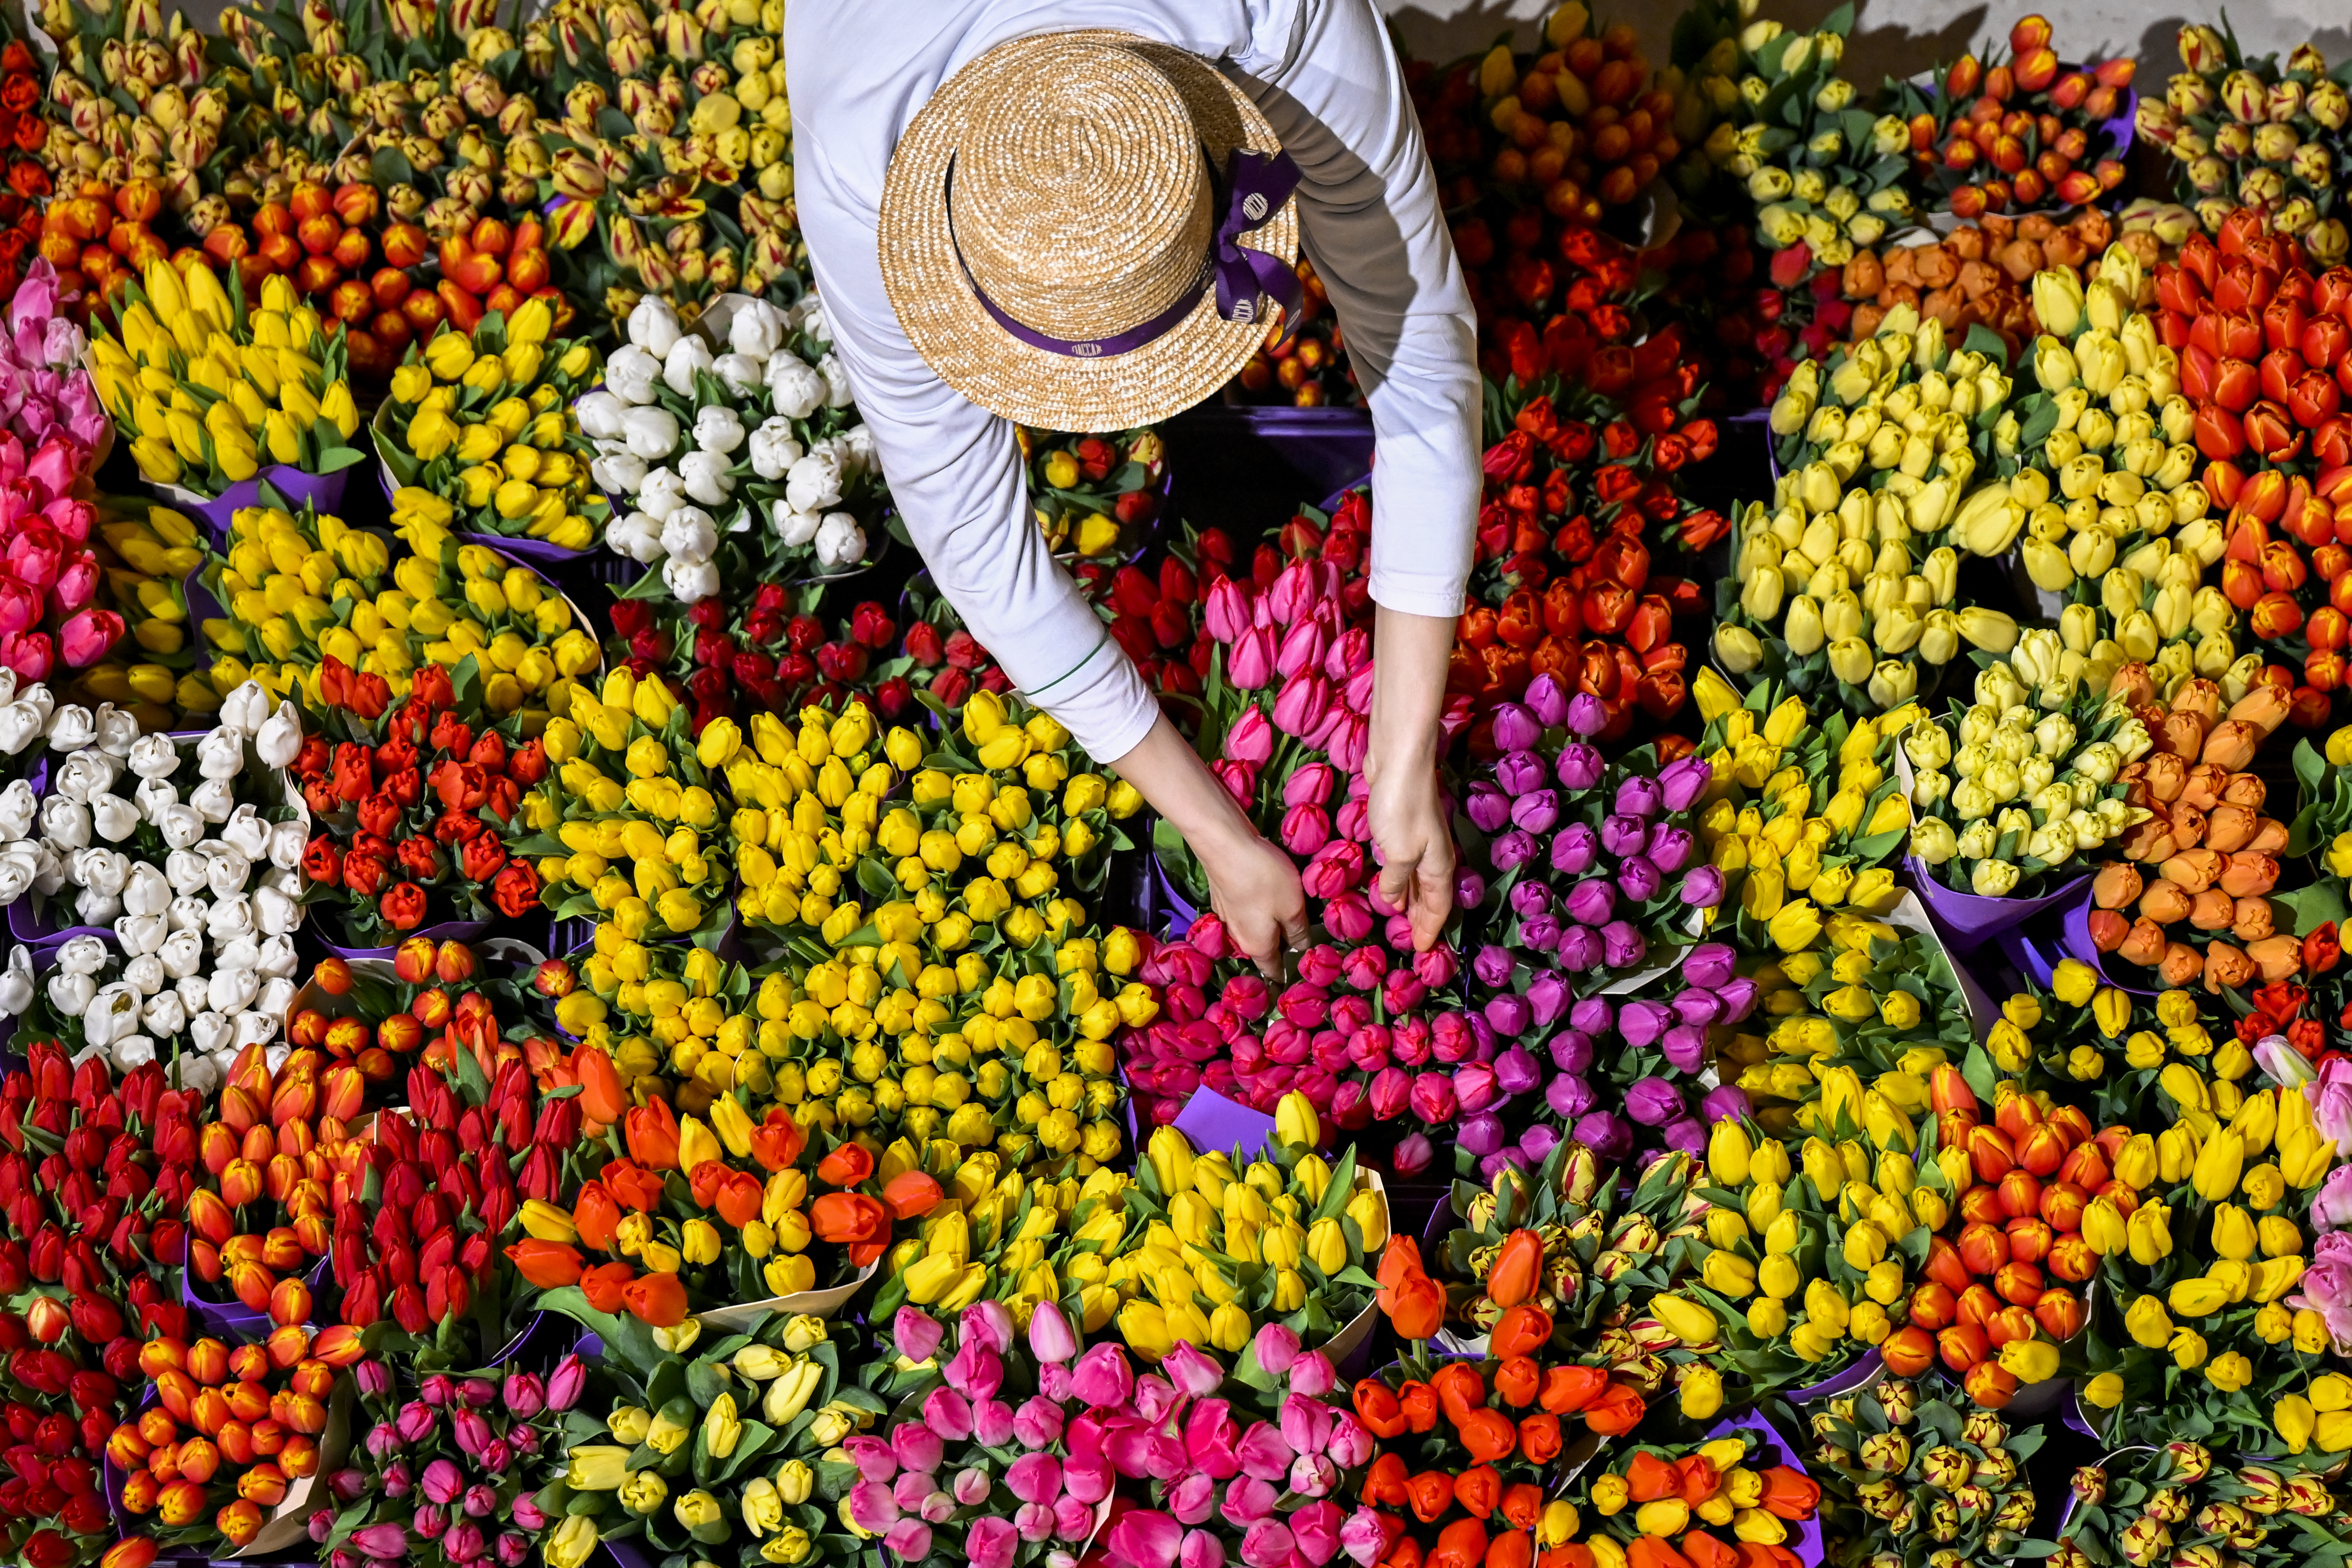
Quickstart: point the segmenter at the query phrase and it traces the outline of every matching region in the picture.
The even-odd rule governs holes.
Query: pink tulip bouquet
[[[1160,1363],[1168,1393],[1144,1387],[1160,1378],[1137,1380],[1137,1406],[1149,1426],[1127,1438],[1149,1457],[1139,1485],[1116,1498],[1103,1545],[1111,1568],[1224,1568],[1233,1556],[1247,1568],[1319,1568],[1339,1557],[1368,1568],[1386,1551],[1387,1539],[1376,1511],[1356,1501],[1350,1480],[1369,1467],[1377,1447],[1375,1438],[1341,1401],[1334,1367],[1320,1352],[1302,1352],[1297,1335],[1277,1323],[1261,1328],[1232,1377],[1211,1354],[1181,1342]],[[1142,1501],[1129,1504],[1129,1491],[1140,1490]]]
[[[73,462],[78,471],[87,471],[111,426],[80,359],[87,343],[81,329],[59,309],[71,297],[47,259],[35,260],[9,305],[6,333],[0,337],[0,428],[35,447],[57,438],[69,443],[79,452]]]
[[[76,496],[88,450],[67,435],[52,434],[29,450],[15,433],[0,434],[0,661],[24,680],[46,680],[61,661],[67,668],[80,669],[102,659],[125,633],[123,616],[95,603],[103,579],[100,563],[89,542],[97,513],[91,500]]]

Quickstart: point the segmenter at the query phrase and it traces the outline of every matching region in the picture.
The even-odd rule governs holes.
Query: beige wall
[[[2032,8],[2031,0],[1996,7],[1971,0],[1864,0],[1847,58],[1856,85],[1874,86],[1883,75],[1911,75],[2006,29]],[[2099,56],[2127,51],[2139,59],[2142,84],[2156,83],[2180,68],[2172,41],[2183,17],[2219,24],[2220,0],[2189,13],[2175,0],[2153,5],[2120,0],[2047,0],[2039,9],[2053,23],[2061,58],[2074,59],[2070,44]],[[1381,0],[1413,53],[1441,61],[1488,46],[1504,28],[1549,14],[1548,0]],[[2234,0],[2227,6],[2242,43],[2251,54],[2283,52],[2309,38],[2336,64],[2352,56],[2352,9],[2341,0]],[[1665,64],[1668,39],[1680,0],[1588,0],[1603,24],[1627,20],[1641,32],[1654,65]],[[1764,0],[1762,14],[1793,24],[1816,21],[1834,8],[1837,0]]]

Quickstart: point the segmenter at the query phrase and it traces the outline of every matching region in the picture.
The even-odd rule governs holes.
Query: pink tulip
[[[1237,689],[1250,691],[1265,688],[1273,679],[1276,647],[1272,631],[1264,627],[1254,627],[1234,643],[1225,661],[1224,671],[1227,681]]]
[[[918,1562],[927,1557],[930,1550],[932,1534],[930,1526],[919,1519],[903,1519],[889,1527],[884,1536],[884,1545],[901,1561]]]
[[[1362,886],[1366,873],[1365,856],[1360,845],[1337,840],[1320,847],[1302,873],[1302,883],[1308,897],[1328,900]]]
[[[1256,767],[1265,764],[1272,756],[1276,740],[1273,727],[1263,711],[1255,706],[1244,710],[1225,732],[1221,750],[1225,758]]]
[[[991,1399],[1003,1384],[1004,1373],[1002,1358],[982,1338],[965,1337],[956,1353],[940,1369],[949,1387],[975,1402]]]
[[[1343,717],[1328,737],[1328,749],[1334,766],[1352,773],[1361,768],[1369,750],[1369,722],[1361,712],[1349,712]]]
[[[862,1479],[877,1483],[887,1483],[897,1475],[898,1467],[892,1444],[885,1439],[861,1436],[845,1439],[843,1446],[849,1458],[857,1467]]]
[[[1055,1529],[1055,1516],[1051,1507],[1028,1502],[1019,1506],[1013,1513],[1013,1525],[1023,1541],[1040,1544],[1053,1536]]]
[[[1329,634],[1317,620],[1306,619],[1292,625],[1278,642],[1276,658],[1276,672],[1286,679],[1304,669],[1321,668],[1329,645]]]
[[[1277,1427],[1271,1423],[1260,1422],[1248,1428],[1237,1448],[1237,1455],[1244,1474],[1266,1480],[1277,1480],[1286,1477],[1295,1452]]]
[[[901,1306],[892,1319],[891,1334],[900,1353],[916,1362],[930,1360],[944,1337],[944,1327],[914,1306]]]
[[[892,1430],[889,1445],[898,1465],[908,1471],[928,1473],[936,1470],[942,1456],[942,1437],[920,1422],[904,1422]]]
[[[1273,716],[1275,726],[1286,734],[1307,737],[1323,723],[1332,706],[1329,681],[1318,672],[1307,672],[1294,677],[1285,683],[1276,698]]]
[[[1351,1413],[1335,1410],[1331,1433],[1324,1452],[1343,1470],[1357,1469],[1369,1463],[1373,1456],[1375,1445],[1372,1436]]]
[[[1164,1513],[1138,1509],[1124,1513],[1110,1528],[1105,1545],[1111,1561],[1127,1568],[1170,1568],[1175,1563],[1184,1532],[1182,1525]]]
[[[55,661],[49,637],[46,633],[33,632],[0,635],[0,663],[14,670],[21,681],[46,680]],[[121,633],[121,618],[111,613],[93,609],[82,612],[74,621],[84,623],[79,629],[73,621],[61,630],[68,638],[79,635],[79,647],[89,656],[84,662],[95,661]],[[110,620],[114,625],[111,636],[105,634],[104,623]]]
[[[899,1510],[887,1486],[871,1479],[862,1479],[852,1487],[848,1500],[850,1518],[861,1530],[879,1533],[899,1520]]]
[[[1073,1387],[1077,1399],[1090,1406],[1122,1406],[1128,1404],[1133,1388],[1133,1376],[1121,1346],[1104,1342],[1089,1348],[1079,1358],[1073,1370]]]
[[[1197,1399],[1213,1394],[1223,1384],[1225,1371],[1218,1363],[1188,1342],[1179,1342],[1163,1360],[1162,1368],[1178,1391],[1183,1395]]]
[[[1348,628],[1333,640],[1324,660],[1324,672],[1336,682],[1343,682],[1359,669],[1369,668],[1372,659],[1371,634],[1368,628],[1360,626]]]
[[[1182,1404],[1176,1388],[1166,1379],[1155,1373],[1146,1373],[1137,1376],[1131,1400],[1133,1411],[1145,1423],[1156,1426]]]
[[[1025,1502],[1050,1504],[1061,1494],[1061,1464],[1055,1457],[1042,1453],[1028,1453],[1014,1460],[1005,1472],[1005,1485],[1013,1496]]]
[[[1289,807],[1279,828],[1282,846],[1294,856],[1311,857],[1330,838],[1330,821],[1321,806],[1309,804],[1301,804]]]
[[[1116,1479],[1116,1469],[1100,1451],[1078,1452],[1075,1450],[1064,1460],[1062,1482],[1066,1493],[1088,1503],[1097,1503],[1109,1496]]]
[[[1254,590],[1246,582],[1226,576],[1210,587],[1203,605],[1203,624],[1210,636],[1220,644],[1233,645],[1252,627]]]
[[[1266,596],[1274,620],[1286,627],[1309,613],[1318,596],[1313,569],[1307,562],[1295,562],[1282,571],[1268,588]]]
[[[1165,1500],[1168,1511],[1180,1522],[1192,1527],[1204,1522],[1214,1510],[1217,1494],[1216,1479],[1203,1471],[1192,1470],[1167,1488]]]
[[[100,581],[100,568],[93,552],[84,550],[67,556],[51,592],[57,607],[69,613],[79,610],[93,599]]]
[[[1303,805],[1326,805],[1339,779],[1339,772],[1328,763],[1313,762],[1297,766],[1283,782],[1282,796],[1285,806],[1294,808]]]
[[[1327,1498],[1293,1512],[1287,1521],[1298,1555],[1316,1568],[1328,1562],[1341,1550],[1345,1521],[1339,1507]]]
[[[930,1473],[909,1470],[899,1473],[891,1485],[892,1497],[903,1514],[919,1515],[927,1500],[935,1491],[935,1477]]]
[[[972,1568],[1013,1568],[1017,1550],[1018,1533],[1011,1521],[1003,1518],[984,1516],[972,1521],[964,1542],[967,1558]]]
[[[1388,1550],[1387,1533],[1378,1513],[1368,1507],[1360,1506],[1346,1521],[1339,1531],[1340,1548],[1361,1568],[1373,1568]]]
[[[1243,1529],[1271,1516],[1280,1499],[1278,1489],[1255,1475],[1244,1475],[1234,1479],[1226,1487],[1222,1511],[1228,1523]],[[1282,1473],[1286,1478],[1286,1461]]]
[[[1279,1410],[1279,1429],[1284,1439],[1292,1448],[1301,1454],[1320,1453],[1328,1443],[1333,1408],[1301,1394],[1294,1394],[1285,1399]]]
[[[1258,769],[1256,763],[1223,758],[1211,764],[1212,772],[1237,804],[1246,811],[1252,808],[1255,802]]]
[[[0,636],[12,635],[28,630],[37,625],[42,617],[43,606],[41,595],[35,588],[10,576],[0,575]]]
[[[923,1406],[924,1423],[947,1441],[961,1441],[972,1435],[972,1408],[966,1399],[952,1389],[942,1386],[930,1391]]]
[[[1249,1527],[1243,1540],[1240,1554],[1246,1568],[1293,1568],[1296,1553],[1294,1538],[1286,1525],[1270,1518],[1262,1520]]]
[[[1194,1530],[1188,1532],[1180,1550],[1178,1568],[1225,1568],[1226,1556],[1224,1544],[1219,1537],[1207,1531]]]
[[[1320,1350],[1306,1352],[1294,1363],[1289,1373],[1291,1392],[1295,1394],[1318,1399],[1337,1384],[1336,1370],[1326,1354]]]
[[[993,1398],[978,1400],[972,1406],[973,1438],[985,1447],[1001,1447],[1012,1441],[1013,1415],[1012,1406],[1004,1401]]]
[[[979,1342],[991,1352],[1001,1355],[1010,1351],[1013,1343],[1014,1325],[1010,1310],[1003,1302],[991,1299],[983,1299],[964,1309],[959,1319],[960,1336],[963,1343]]]
[[[1240,1430],[1231,1416],[1227,1401],[1211,1398],[1198,1401],[1187,1419],[1184,1431],[1188,1463],[1195,1469],[1219,1481],[1236,1474],[1239,1467],[1235,1450]]]
[[[1066,1542],[1083,1542],[1093,1531],[1096,1521],[1095,1510],[1078,1500],[1065,1494],[1053,1506],[1055,1535]]]
[[[1038,1304],[1033,1310],[1027,1332],[1030,1349],[1040,1362],[1063,1363],[1077,1353],[1080,1344],[1056,1302],[1045,1301]]]
[[[1345,892],[1330,898],[1324,907],[1323,919],[1326,929],[1336,940],[1345,942],[1362,942],[1371,932],[1373,921],[1369,903],[1360,893]]]

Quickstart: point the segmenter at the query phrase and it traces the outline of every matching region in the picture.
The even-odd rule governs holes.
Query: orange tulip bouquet
[[[1604,1468],[1585,1471],[1546,1512],[1537,1533],[1547,1568],[1799,1568],[1801,1563],[1820,1560],[1817,1519],[1822,1489],[1789,1453],[1789,1446],[1760,1416],[1717,1426],[1704,1441],[1665,1447],[1646,1444],[1610,1458]]]
[[[592,1171],[567,1209],[550,1202],[525,1205],[520,1215],[525,1235],[506,1251],[548,1310],[629,1315],[656,1329],[676,1329],[690,1313],[849,1285],[879,1261],[897,1222],[926,1215],[940,1203],[943,1190],[902,1141],[879,1155],[864,1142],[845,1142],[822,1152],[782,1105],[756,1122],[733,1091],[712,1099],[704,1116],[680,1116],[661,1098],[628,1108],[610,1058],[585,1046],[570,1058],[590,1137],[572,1155]]]

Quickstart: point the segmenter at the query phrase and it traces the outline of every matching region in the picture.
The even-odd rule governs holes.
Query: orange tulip
[[[215,1526],[219,1532],[234,1545],[241,1547],[251,1541],[259,1531],[264,1521],[261,1505],[247,1498],[241,1498],[221,1508],[215,1514]],[[170,1522],[167,1510],[165,1521]]]
[[[1490,1354],[1504,1358],[1533,1355],[1548,1344],[1555,1329],[1551,1315],[1539,1307],[1523,1303],[1507,1309],[1495,1326],[1490,1340]]]
[[[918,1218],[930,1212],[944,1196],[940,1182],[927,1173],[918,1170],[908,1170],[898,1174],[885,1185],[883,1200],[898,1219]]]
[[[1531,1530],[1538,1523],[1544,1504],[1541,1488],[1531,1483],[1522,1482],[1507,1489],[1499,1506],[1507,1520],[1517,1529]],[[1526,1433],[1522,1429],[1522,1448],[1526,1448]]]
[[[572,1068],[583,1090],[579,1098],[581,1112],[585,1121],[605,1125],[619,1121],[628,1108],[628,1100],[609,1056],[600,1048],[583,1046],[572,1053]]]
[[[1410,1480],[1402,1455],[1392,1450],[1383,1450],[1369,1468],[1360,1490],[1360,1500],[1366,1503],[1394,1507],[1405,1504],[1410,1500]]]
[[[299,1279],[290,1278],[278,1280],[268,1295],[268,1310],[272,1321],[279,1325],[301,1325],[309,1318],[312,1306],[311,1293],[307,1284]]]
[[[806,1131],[782,1106],[772,1107],[762,1122],[753,1128],[750,1135],[752,1155],[762,1167],[772,1173],[794,1165],[806,1145]]]
[[[336,1324],[320,1331],[310,1344],[309,1352],[314,1358],[338,1368],[352,1365],[366,1353],[360,1331],[347,1325]]]
[[[220,1195],[207,1189],[198,1189],[189,1194],[186,1200],[186,1215],[189,1227],[200,1237],[216,1247],[227,1241],[236,1233],[235,1220]]]
[[[1487,1518],[1499,1503],[1502,1492],[1501,1478],[1490,1466],[1481,1465],[1464,1471],[1454,1479],[1454,1500],[1465,1511],[1481,1520]]]
[[[1561,1447],[1561,1439],[1559,1417],[1548,1413],[1538,1413],[1523,1418],[1517,1426],[1519,1447],[1527,1458],[1538,1465],[1548,1464],[1557,1458]]]
[[[1522,1529],[1496,1536],[1489,1542],[1484,1562],[1486,1568],[1531,1568],[1534,1555],[1533,1537],[1528,1530]]]
[[[146,1568],[155,1560],[159,1549],[152,1537],[135,1536],[123,1539],[105,1552],[100,1561],[100,1568]]]
[[[583,1259],[578,1249],[567,1244],[526,1237],[508,1247],[504,1251],[528,1283],[543,1291],[578,1283],[583,1275]]]
[[[1701,1530],[1692,1530],[1685,1533],[1680,1543],[1682,1552],[1695,1568],[1738,1568],[1738,1555],[1731,1547]]]
[[[1441,1365],[1430,1378],[1430,1384],[1448,1417],[1458,1425],[1469,1411],[1484,1405],[1486,1398],[1486,1384],[1477,1367],[1466,1362],[1455,1361]]]
[[[881,1202],[865,1194],[828,1193],[817,1197],[810,1207],[810,1226],[818,1238],[835,1244],[870,1243],[888,1237],[890,1215]]]
[[[186,1438],[179,1445],[174,1462],[178,1475],[183,1479],[201,1484],[210,1481],[218,1471],[220,1458],[216,1446],[204,1435]]]
[[[1508,1416],[1498,1411],[1488,1409],[1472,1410],[1455,1425],[1463,1445],[1475,1461],[1490,1464],[1507,1458],[1517,1450],[1518,1431]]]
[[[580,1242],[593,1251],[612,1252],[616,1240],[617,1227],[623,1216],[621,1207],[611,1191],[600,1181],[593,1180],[584,1184],[574,1205],[572,1219]]]
[[[1628,1568],[1691,1568],[1691,1564],[1667,1542],[1657,1537],[1643,1536],[1635,1540],[1627,1550]]]
[[[1820,1485],[1807,1475],[1785,1466],[1776,1466],[1763,1472],[1763,1488],[1759,1504],[1767,1511],[1780,1519],[1795,1521],[1811,1519],[1818,1509],[1822,1494]]]
[[[1396,1394],[1375,1378],[1358,1381],[1352,1391],[1352,1402],[1359,1421],[1378,1438],[1386,1439],[1400,1436],[1407,1429],[1402,1408]]]
[[[1425,1433],[1434,1429],[1440,1412],[1440,1402],[1430,1384],[1409,1380],[1398,1389],[1398,1400],[1404,1415],[1407,1428],[1415,1433]]]
[[[1528,1300],[1542,1275],[1543,1247],[1540,1237],[1534,1231],[1523,1228],[1515,1230],[1502,1245],[1487,1279],[1487,1296],[1506,1310]]]
[[[855,1187],[871,1177],[874,1167],[873,1153],[861,1144],[853,1142],[844,1143],[824,1156],[817,1164],[816,1174],[820,1181],[835,1187]]]
[[[262,1463],[250,1468],[238,1479],[237,1489],[240,1496],[265,1507],[274,1508],[284,1500],[289,1486],[285,1473],[275,1463]]]
[[[1383,1288],[1391,1288],[1409,1273],[1423,1272],[1417,1244],[1411,1237],[1400,1234],[1391,1237],[1383,1251],[1377,1273],[1377,1283]]]
[[[205,1490],[201,1484],[186,1480],[174,1480],[163,1488],[157,1500],[158,1516],[165,1525],[175,1528],[194,1522],[199,1517],[206,1502]]]
[[[1550,1368],[1545,1372],[1538,1401],[1544,1411],[1558,1415],[1581,1411],[1599,1398],[1608,1386],[1608,1376],[1603,1369],[1581,1365]]]
[[[740,1229],[761,1217],[765,1190],[759,1179],[749,1172],[734,1171],[727,1173],[715,1193],[713,1205],[726,1223]]]
[[[1424,1471],[1412,1477],[1407,1486],[1412,1507],[1416,1517],[1423,1522],[1433,1522],[1450,1509],[1454,1500],[1455,1481],[1454,1477],[1436,1471]]]
[[[634,1268],[625,1262],[614,1262],[584,1269],[579,1282],[590,1306],[599,1311],[614,1315],[625,1309],[624,1289],[634,1278]]]
[[[1522,1354],[1504,1362],[1495,1374],[1495,1390],[1505,1404],[1516,1409],[1523,1409],[1535,1402],[1540,1381],[1540,1371],[1532,1358]]]
[[[687,1294],[676,1273],[651,1273],[634,1280],[623,1288],[622,1295],[628,1310],[650,1326],[657,1328],[675,1327],[685,1320],[687,1313]]]
[[[1681,1494],[1680,1476],[1672,1463],[1654,1453],[1643,1451],[1633,1455],[1623,1473],[1630,1499],[1637,1504]]]
[[[1612,1383],[1583,1413],[1588,1428],[1605,1436],[1616,1436],[1632,1430],[1640,1424],[1645,1410],[1644,1403],[1640,1394],[1629,1385]]]
[[[625,1119],[625,1140],[632,1160],[652,1170],[675,1169],[679,1165],[678,1129],[675,1116],[667,1102],[656,1098],[644,1106],[628,1110]]]
[[[1461,1520],[1448,1525],[1441,1531],[1436,1550],[1426,1559],[1427,1568],[1480,1568],[1487,1550],[1488,1537],[1483,1524],[1475,1520]]]
[[[613,1196],[622,1204],[641,1213],[651,1213],[661,1203],[663,1181],[651,1171],[624,1159],[607,1162],[599,1173],[599,1178]]]

